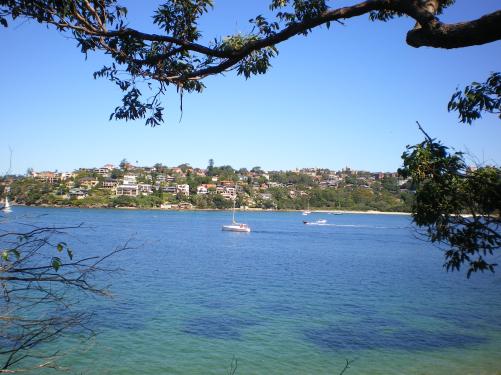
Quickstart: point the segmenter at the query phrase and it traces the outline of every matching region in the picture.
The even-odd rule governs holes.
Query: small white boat
[[[327,223],[327,220],[325,219],[320,219],[315,222],[318,224],[323,224]]]
[[[9,202],[8,201],[7,195],[5,198],[4,205],[2,210],[4,211],[2,212],[8,213],[12,212],[12,210]]]
[[[231,224],[223,225],[222,228],[223,231],[244,232],[248,232],[247,233],[251,231],[250,227],[246,224],[236,222],[235,219],[235,200],[234,198],[233,205],[233,211],[232,222]]]

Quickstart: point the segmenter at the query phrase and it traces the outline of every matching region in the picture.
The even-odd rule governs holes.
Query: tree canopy
[[[446,246],[444,267],[448,270],[459,270],[464,263],[469,267],[467,273],[468,278],[474,272],[487,270],[493,272],[497,264],[492,262],[492,255],[501,248],[500,219],[501,205],[501,169],[491,166],[469,167],[462,152],[450,152],[446,146],[428,136],[424,131],[426,138],[421,144],[407,147],[407,151],[403,155],[404,165],[399,172],[405,177],[411,177],[417,186],[415,200],[413,204],[413,217],[416,225],[424,229],[431,242]]]
[[[501,11],[496,11],[474,20],[452,24],[441,23],[440,15],[449,7],[454,5],[455,0],[374,0],[355,2],[349,6],[338,8],[329,5],[336,3],[326,0],[270,0],[269,11],[274,15],[268,19],[260,13],[249,20],[251,28],[249,32],[211,38],[202,35],[198,27],[199,18],[209,12],[213,5],[213,0],[179,0],[162,2],[153,13],[153,23],[158,33],[147,33],[128,26],[127,9],[114,0],[0,0],[0,23],[7,28],[10,18],[31,19],[44,24],[55,26],[58,30],[71,33],[83,53],[101,50],[111,57],[110,64],[95,72],[95,77],[104,77],[115,83],[124,93],[121,105],[116,107],[110,118],[130,120],[145,118],[148,125],[155,126],[162,122],[164,110],[160,99],[169,86],[174,86],[182,96],[184,92],[201,92],[204,87],[204,78],[233,70],[247,78],[253,75],[266,73],[271,65],[271,59],[277,55],[279,44],[297,35],[306,35],[316,28],[324,26],[329,28],[333,25],[355,17],[366,16],[373,21],[388,21],[396,17],[409,17],[417,23],[406,35],[407,44],[413,47],[460,48],[492,42],[501,39]],[[146,81],[153,92],[144,95],[139,86]],[[201,43],[201,39],[212,41],[205,45]]]

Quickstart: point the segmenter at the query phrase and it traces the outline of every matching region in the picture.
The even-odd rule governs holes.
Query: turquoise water
[[[249,224],[253,230],[251,234],[222,232],[221,225],[231,220],[231,212],[187,212],[57,209],[15,207],[9,222],[17,221],[63,225],[85,223],[86,227],[74,232],[75,237],[70,240],[77,255],[103,254],[130,239],[136,248],[112,258],[112,265],[123,270],[106,277],[115,296],[111,299],[89,299],[81,307],[96,314],[92,324],[100,334],[89,342],[80,345],[71,335],[57,344],[71,349],[62,362],[72,368],[71,373],[92,374],[226,374],[233,357],[238,360],[237,374],[337,374],[343,369],[346,359],[355,360],[347,374],[501,374],[501,284],[498,275],[475,275],[468,281],[463,273],[446,273],[441,266],[443,261],[441,252],[417,236],[406,216],[380,215],[310,215],[309,220],[326,218],[329,226],[304,226],[301,213],[238,213],[238,220]]]

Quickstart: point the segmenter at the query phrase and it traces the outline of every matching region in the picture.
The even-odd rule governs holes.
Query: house
[[[173,174],[182,175],[184,176],[184,173],[181,168],[177,167],[173,167],[172,169],[171,167],[171,171]]]
[[[63,181],[71,178],[75,176],[77,174],[70,172],[60,172],[56,174],[59,176],[59,177],[61,181]]]
[[[70,199],[75,199],[80,200],[86,198],[88,195],[87,190],[80,188],[73,188],[69,190],[69,195]]]
[[[136,176],[134,175],[124,175],[123,180],[123,185],[135,185],[136,183]]]
[[[206,175],[206,171],[202,169],[198,168],[195,168],[193,171],[193,173],[197,176],[201,177],[205,177]]]
[[[102,188],[105,189],[114,189],[117,187],[118,183],[119,182],[115,179],[107,178],[102,183]]]
[[[177,187],[175,186],[166,186],[162,188],[162,190],[163,192],[175,194],[177,191]]]
[[[138,190],[141,195],[150,195],[153,193],[152,186],[151,184],[138,184]]]
[[[60,182],[61,179],[59,175],[54,172],[33,172],[33,177],[38,180],[44,182],[48,183],[53,185]]]
[[[91,177],[85,177],[79,180],[79,182],[80,186],[90,189],[98,185],[99,183],[100,182],[96,179]]]
[[[207,186],[203,185],[199,185],[197,188],[197,195],[203,195],[208,194],[208,191]]]
[[[139,195],[139,192],[138,185],[128,184],[124,184],[122,185],[118,185],[116,189],[116,195],[119,196],[135,196]]]
[[[97,174],[104,177],[109,177],[111,174],[112,169],[109,169],[105,167],[100,167],[102,168],[97,168],[93,171]]]
[[[188,196],[189,196],[189,185],[187,184],[180,184],[176,186],[177,191],[176,192],[183,195]]]
[[[236,187],[232,186],[224,186],[220,185],[216,187],[216,193],[221,195],[226,199],[231,200],[229,199],[234,199],[236,196]]]
[[[270,200],[272,199],[272,195],[269,193],[261,193],[260,195],[261,199],[266,200]]]

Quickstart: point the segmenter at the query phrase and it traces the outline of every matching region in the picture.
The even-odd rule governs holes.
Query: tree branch
[[[408,32],[406,40],[408,45],[418,48],[424,46],[448,49],[466,47],[476,45],[480,45],[496,41],[501,39],[501,11],[497,11],[473,21],[453,24],[449,24],[437,23],[434,27],[414,29]]]

